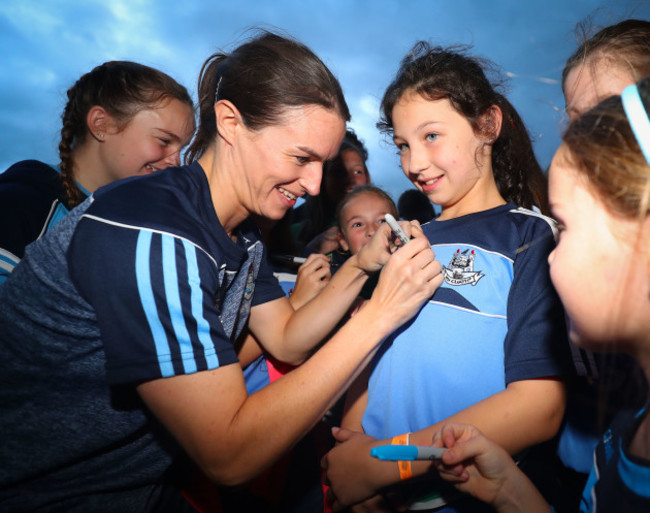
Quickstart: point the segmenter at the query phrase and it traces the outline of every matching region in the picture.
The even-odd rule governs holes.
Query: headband
[[[633,84],[626,87],[623,91],[621,95],[622,104],[630,125],[643,154],[650,166],[650,120],[643,104],[636,84]]]

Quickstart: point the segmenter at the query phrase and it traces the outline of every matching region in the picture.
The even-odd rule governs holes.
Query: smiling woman
[[[390,230],[381,228],[360,252],[345,263],[318,296],[295,311],[270,271],[258,228],[248,218],[252,213],[278,220],[304,192],[318,192],[323,162],[337,152],[349,114],[338,81],[312,51],[295,40],[264,32],[226,54],[213,55],[203,67],[199,81],[200,125],[188,155],[194,162],[143,177],[119,181],[97,191],[33,246],[0,290],[0,351],[12,357],[0,360],[0,431],[12,442],[0,445],[0,510],[35,510],[54,503],[64,511],[190,511],[178,490],[186,485],[177,474],[188,455],[207,477],[221,485],[243,484],[272,464],[319,421],[371,357],[384,337],[412,316],[441,282],[441,268],[417,224],[402,223],[414,239],[394,254],[390,254]],[[274,359],[299,365],[345,314],[371,273],[382,269],[378,285],[365,307],[303,365],[249,397],[234,345],[246,326]]]
[[[99,187],[121,178],[150,173],[158,169],[178,164],[180,150],[188,143],[194,129],[193,102],[186,89],[167,75],[157,70],[134,62],[115,61],[103,63],[81,77],[67,92],[68,101],[63,112],[58,167],[34,160],[19,162],[0,175],[0,283],[4,282],[11,271],[24,255],[25,246],[43,235],[84,198]]]

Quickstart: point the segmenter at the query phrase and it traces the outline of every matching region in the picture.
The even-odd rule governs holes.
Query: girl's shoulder
[[[24,160],[16,163],[0,174],[0,193],[11,190],[14,195],[18,191],[22,191],[26,192],[30,191],[34,194],[47,194],[56,197],[63,192],[63,186],[60,177],[60,171],[55,166],[36,160]]]

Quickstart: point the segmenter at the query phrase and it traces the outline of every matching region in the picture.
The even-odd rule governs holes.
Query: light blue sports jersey
[[[552,220],[531,211],[508,204],[493,209],[445,221],[432,221],[423,227],[438,260],[443,264],[444,282],[416,316],[386,340],[371,364],[372,371],[368,387],[368,404],[361,421],[365,432],[379,439],[387,439],[400,434],[419,430],[442,420],[504,389],[509,382],[565,374],[571,367],[563,310],[549,278],[547,257],[554,245]]]

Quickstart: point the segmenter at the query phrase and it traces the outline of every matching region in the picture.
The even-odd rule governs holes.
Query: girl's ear
[[[339,229],[337,236],[339,243],[340,247],[345,251],[349,251],[349,246],[340,228]]]
[[[109,113],[101,106],[93,106],[88,112],[86,118],[86,122],[88,130],[91,136],[99,142],[103,142],[106,138],[106,134],[112,133],[112,129],[114,128],[115,124]]]
[[[482,115],[481,126],[481,133],[485,136],[487,144],[492,144],[499,136],[502,128],[503,116],[502,110],[497,105],[493,105]]]
[[[233,145],[235,135],[237,128],[245,127],[240,113],[233,103],[227,100],[219,100],[214,107],[217,132],[228,144]]]

